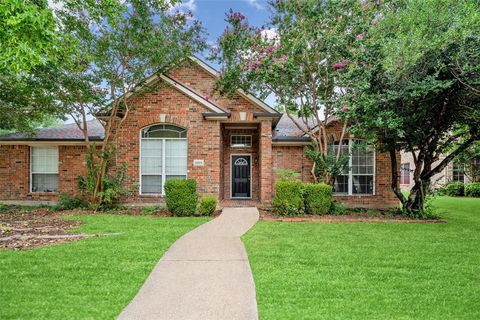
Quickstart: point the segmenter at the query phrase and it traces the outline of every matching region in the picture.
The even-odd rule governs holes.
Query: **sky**
[[[225,15],[231,9],[234,11],[238,11],[245,15],[251,25],[259,27],[265,24],[270,14],[270,10],[266,0],[183,0],[182,9],[191,10],[196,18],[201,21],[208,34],[207,39],[209,45],[214,45],[219,36],[222,34],[227,25],[225,21]],[[207,62],[217,69],[219,67],[210,61]],[[200,55],[200,57],[206,59],[206,53]]]

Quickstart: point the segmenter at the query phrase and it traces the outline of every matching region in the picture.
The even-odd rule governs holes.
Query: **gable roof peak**
[[[246,92],[242,89],[237,89],[236,92],[241,96],[252,103],[268,113],[279,114],[279,112],[265,102],[249,93]],[[207,72],[213,76],[217,78],[221,75],[219,72],[204,61],[197,57],[192,55],[189,59],[195,63]]]

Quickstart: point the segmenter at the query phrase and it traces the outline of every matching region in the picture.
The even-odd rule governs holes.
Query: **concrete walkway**
[[[258,220],[259,214],[257,208],[225,208],[221,216],[199,227],[188,233],[175,242],[159,261],[141,289],[131,303],[123,310],[118,319],[167,319],[171,320],[184,319],[220,320],[247,319],[258,319],[255,291],[255,287],[246,251],[239,237],[248,231]]]

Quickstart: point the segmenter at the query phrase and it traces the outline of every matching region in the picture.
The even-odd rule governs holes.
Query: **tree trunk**
[[[423,215],[425,212],[425,201],[427,193],[429,181],[418,180],[411,189],[407,200],[404,204],[403,207],[407,214],[411,216],[419,215]]]

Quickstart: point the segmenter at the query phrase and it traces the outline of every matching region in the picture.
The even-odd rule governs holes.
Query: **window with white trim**
[[[410,184],[410,163],[402,163],[400,167],[400,174],[401,172],[400,179],[400,184],[406,184],[406,185]]]
[[[341,155],[349,154],[349,163],[347,168],[340,174],[336,176],[334,187],[334,193],[340,195],[370,195],[374,194],[375,174],[375,152],[373,146],[357,143],[353,140],[343,140],[341,147]],[[337,152],[340,143],[336,143],[330,146],[330,152],[333,151]]]
[[[464,164],[458,162],[454,162],[453,165],[452,180],[456,182],[460,182],[464,183],[465,179],[465,169]]]
[[[236,148],[248,148],[252,146],[252,136],[250,135],[232,135],[231,138],[231,147]]]
[[[155,125],[141,130],[140,167],[140,190],[141,194],[164,194],[163,187],[166,181],[170,179],[186,179],[187,175],[187,140],[186,129],[171,125]]]
[[[58,147],[31,147],[30,160],[31,158],[30,167],[30,192],[57,192],[58,188]]]

